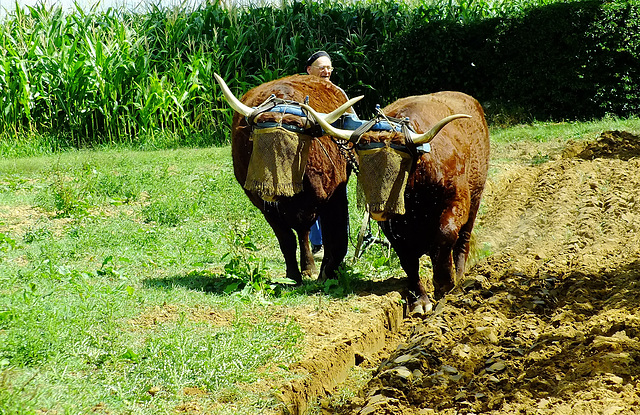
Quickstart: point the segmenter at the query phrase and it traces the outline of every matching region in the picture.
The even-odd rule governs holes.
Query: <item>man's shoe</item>
[[[319,260],[323,259],[324,253],[323,245],[312,245],[312,254],[314,258],[315,259]]]

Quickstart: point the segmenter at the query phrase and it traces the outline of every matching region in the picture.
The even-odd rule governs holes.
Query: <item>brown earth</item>
[[[325,405],[324,413],[357,414],[627,414],[640,413],[640,177],[640,138],[624,132],[609,131],[592,142],[562,144],[557,147],[536,148],[529,144],[515,144],[494,158],[475,234],[483,257],[470,268],[463,286],[439,302],[433,313],[420,318],[406,318],[401,326],[407,336],[372,372],[372,378],[356,397],[343,404]]]

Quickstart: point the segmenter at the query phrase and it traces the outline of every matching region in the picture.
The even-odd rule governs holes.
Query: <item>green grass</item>
[[[3,383],[0,407],[26,413],[42,407],[70,413],[85,413],[100,403],[119,414],[143,405],[170,408],[178,403],[183,387],[198,387],[215,395],[257,379],[256,368],[265,364],[287,363],[295,358],[300,332],[293,322],[246,321],[244,315],[270,315],[258,302],[242,302],[241,297],[221,294],[202,285],[185,283],[194,272],[210,269],[209,282],[224,281],[221,258],[232,249],[226,238],[242,222],[256,230],[255,244],[271,245],[268,228],[256,210],[251,208],[231,174],[229,148],[151,152],[85,151],[25,159],[3,160],[0,164],[0,204],[3,210],[0,294],[0,360]],[[226,310],[236,315],[232,327],[221,327],[183,318],[136,331],[129,321],[165,304]],[[147,390],[157,386],[163,391],[152,398]]]
[[[615,117],[608,117],[599,120],[595,120],[587,122],[538,122],[526,125],[519,125],[507,128],[495,127],[491,129],[491,135],[492,143],[499,145],[512,142],[524,141],[544,143],[554,141],[558,142],[570,140],[578,141],[596,138],[602,131],[611,130],[625,130],[636,134],[640,133],[640,118],[635,117],[626,119]]]
[[[299,289],[276,283],[284,274],[284,264],[274,235],[259,211],[250,204],[233,175],[230,147],[146,151],[115,149],[73,151],[29,157],[0,159],[0,413],[31,414],[44,410],[73,414],[100,411],[115,413],[169,413],[193,399],[188,390],[204,395],[199,401],[208,414],[259,413],[277,404],[266,390],[256,390],[252,385],[263,383],[275,385],[293,376],[285,367],[299,359],[303,335],[297,323],[275,311],[318,303],[318,297],[333,301],[348,301],[353,292],[368,281],[404,276],[395,256],[376,244],[357,263],[350,262],[362,215],[356,204],[356,180],[349,182],[351,249],[339,283],[308,281]],[[501,160],[519,158],[547,162],[550,152],[569,140],[594,140],[603,130],[622,129],[640,134],[640,120],[605,119],[586,123],[539,124],[492,130],[493,169],[500,169]]]
[[[30,157],[0,159],[0,413],[30,414],[43,409],[65,413],[87,413],[98,407],[116,413],[165,413],[188,401],[184,388],[195,388],[205,394],[212,407],[208,413],[255,413],[277,404],[268,393],[247,391],[254,382],[279,383],[292,376],[284,367],[300,358],[301,329],[294,321],[274,317],[272,309],[317,303],[317,296],[343,302],[354,289],[352,281],[361,280],[366,269],[398,274],[401,270],[390,265],[393,259],[375,260],[375,267],[346,268],[339,284],[309,282],[296,290],[274,283],[284,276],[284,264],[274,235],[259,211],[251,205],[233,176],[229,147],[151,151],[116,149],[73,151]],[[222,313],[230,325],[218,325],[197,316],[196,309]],[[359,213],[353,209],[353,223],[360,223]],[[381,255],[373,248],[367,255]],[[170,309],[169,318],[159,311]]]

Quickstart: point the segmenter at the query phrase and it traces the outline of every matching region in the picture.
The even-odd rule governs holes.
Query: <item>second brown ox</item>
[[[419,276],[419,258],[426,253],[430,256],[433,269],[434,294],[437,299],[453,288],[463,277],[468,256],[471,235],[487,176],[490,146],[488,129],[482,107],[474,98],[459,92],[441,92],[399,99],[382,110],[383,115],[397,119],[408,119],[413,130],[368,131],[357,137],[350,131],[336,129],[326,123],[321,123],[324,129],[334,136],[355,141],[360,161],[360,181],[373,218],[377,220],[398,256],[408,279],[411,311],[430,311],[432,304],[425,286]],[[412,140],[406,140],[405,134],[411,136]]]

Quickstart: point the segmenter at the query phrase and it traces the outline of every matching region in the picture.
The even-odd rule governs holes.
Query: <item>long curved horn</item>
[[[330,135],[334,137],[339,138],[346,140],[349,140],[351,135],[354,132],[350,130],[344,130],[337,128],[333,127],[327,120],[328,116],[324,116],[318,113],[306,104],[302,103],[300,105],[305,109],[311,114],[313,115],[323,129]],[[339,108],[339,109],[350,103],[351,100]],[[362,97],[357,97],[356,100],[360,99]],[[333,114],[333,112],[330,114],[329,115]]]
[[[362,95],[351,99],[332,112],[323,116],[324,120],[330,124],[334,122],[353,105],[364,97],[364,95]]]
[[[416,144],[420,144],[427,143],[433,139],[443,127],[453,120],[461,118],[473,118],[469,115],[465,114],[454,114],[443,119],[436,124],[426,133],[422,134],[418,134],[410,132],[411,137],[412,141]]]
[[[214,73],[214,76],[221,88],[224,96],[227,101],[232,108],[239,113],[245,116],[249,116],[253,112],[253,108],[249,107],[236,98],[222,78],[218,74]]]

